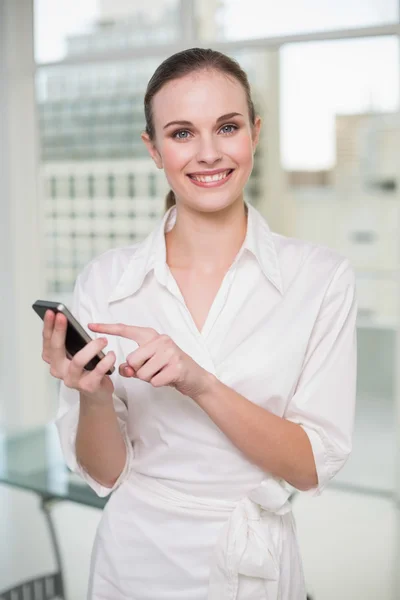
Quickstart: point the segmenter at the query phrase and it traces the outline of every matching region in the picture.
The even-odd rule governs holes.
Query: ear
[[[255,120],[255,122],[253,126],[252,136],[253,148],[253,153],[255,153],[259,140],[261,128],[262,124],[261,117],[257,116]]]
[[[141,133],[141,138],[146,146],[149,153],[151,157],[155,163],[157,167],[157,168],[162,169],[163,165],[161,156],[154,143],[146,132]]]

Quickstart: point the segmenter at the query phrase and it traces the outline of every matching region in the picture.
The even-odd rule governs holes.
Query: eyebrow
[[[165,129],[172,125],[185,126],[193,126],[193,123],[189,121],[185,120],[179,120],[175,121],[172,121],[168,123],[164,126],[164,130]],[[220,116],[216,121],[216,124],[220,124],[219,123],[233,118],[237,116],[244,116],[240,113],[234,112]]]

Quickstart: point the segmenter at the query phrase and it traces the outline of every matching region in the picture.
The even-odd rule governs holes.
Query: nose
[[[221,160],[222,156],[222,153],[218,145],[218,140],[213,137],[215,136],[208,136],[200,138],[198,147],[197,158],[198,162],[209,165],[213,165]]]

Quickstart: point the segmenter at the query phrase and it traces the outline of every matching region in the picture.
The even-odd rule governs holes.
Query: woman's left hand
[[[213,376],[199,365],[176,345],[170,337],[164,334],[158,334],[154,329],[120,324],[89,323],[88,328],[97,333],[115,335],[135,341],[140,346],[126,357],[126,362],[119,366],[120,375],[126,377],[134,377],[149,383],[154,387],[169,386],[176,388],[181,393],[190,397],[195,400],[199,396],[209,390]]]

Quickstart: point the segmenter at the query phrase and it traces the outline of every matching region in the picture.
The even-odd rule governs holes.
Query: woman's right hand
[[[94,370],[90,371],[84,370],[84,366],[100,351],[106,348],[108,341],[104,338],[98,338],[91,341],[71,359],[67,357],[65,345],[67,326],[67,318],[62,314],[47,310],[44,318],[43,335],[43,344],[42,357],[44,361],[50,365],[50,374],[63,381],[66,386],[78,390],[86,398],[99,402],[108,402],[112,397],[114,387],[111,379],[106,373],[115,364],[116,358],[115,353],[111,351],[97,364]]]

